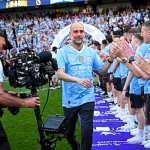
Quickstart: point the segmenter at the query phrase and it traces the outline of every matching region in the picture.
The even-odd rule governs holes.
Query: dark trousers
[[[0,150],[11,150],[11,149],[8,142],[7,136],[5,132],[1,123],[0,121]]]
[[[79,142],[77,142],[75,134],[76,125],[78,118],[78,114],[80,115],[81,119],[81,133],[82,137],[81,146],[81,150],[90,150],[92,149],[93,131],[93,122],[94,104],[96,103],[92,102],[89,102],[77,107],[72,108],[68,108],[64,107],[64,116],[66,116],[67,120],[65,133],[65,137],[67,138],[69,144],[71,145],[72,149],[73,150],[79,150],[80,145]]]

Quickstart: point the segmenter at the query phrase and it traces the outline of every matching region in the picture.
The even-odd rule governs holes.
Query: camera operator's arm
[[[75,77],[69,75],[65,73],[65,69],[59,68],[57,71],[58,78],[61,80],[69,82],[75,82],[85,87],[86,88],[90,88],[91,87],[93,83],[90,81],[93,79],[82,79]]]
[[[3,84],[4,83],[0,82],[0,104],[4,106],[15,107],[22,107],[31,108],[35,108],[35,106],[40,106],[40,104],[39,97],[33,97],[25,99],[22,99],[18,97],[15,97],[5,92],[4,92],[3,88]]]

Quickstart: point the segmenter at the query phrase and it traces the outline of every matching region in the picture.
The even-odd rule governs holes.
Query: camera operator
[[[40,104],[39,97],[34,97],[23,99],[22,99],[18,97],[14,97],[18,94],[17,93],[9,92],[4,92],[3,85],[3,70],[2,63],[0,60],[0,104],[1,106],[16,107],[22,107],[31,108],[35,108],[35,106],[40,106]],[[1,123],[0,121],[0,150],[10,150],[10,147],[8,141],[7,136],[5,132]],[[3,53],[3,50],[6,49],[5,35],[3,30],[0,30],[0,53]],[[8,44],[8,48],[11,49],[12,47],[8,40],[7,42]],[[1,113],[2,113],[1,109],[0,112]],[[1,116],[3,115],[1,114],[0,114]]]

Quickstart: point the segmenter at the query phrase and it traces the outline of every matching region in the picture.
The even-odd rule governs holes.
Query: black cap
[[[10,42],[7,40],[8,46],[9,47],[5,47],[5,51],[7,49],[12,49],[13,48]],[[3,30],[0,29],[0,36],[5,38],[5,34]]]

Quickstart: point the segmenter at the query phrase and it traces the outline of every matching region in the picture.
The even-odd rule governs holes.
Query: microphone
[[[51,61],[52,55],[49,51],[43,51],[36,56],[39,56],[40,57],[40,61],[41,63],[45,63]]]

